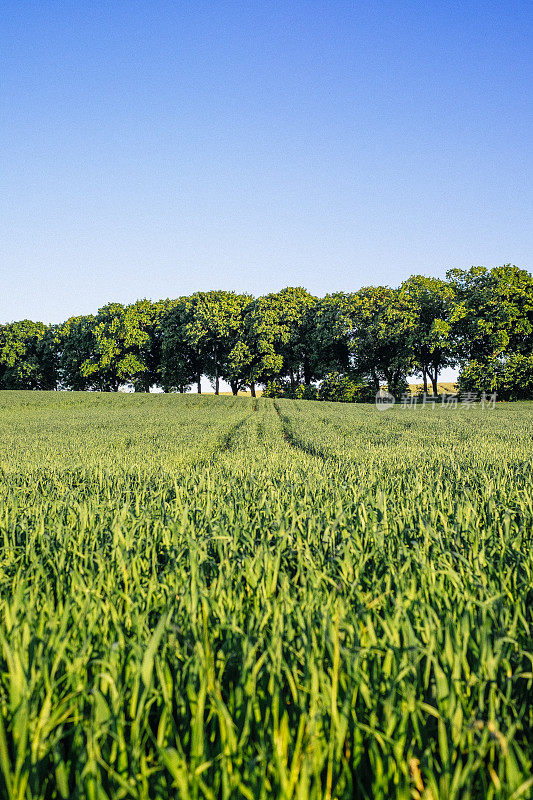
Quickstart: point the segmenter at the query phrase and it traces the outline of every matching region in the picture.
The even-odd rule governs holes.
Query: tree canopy
[[[155,302],[145,299],[126,305],[114,301],[100,308],[96,315],[72,317],[57,326],[24,320],[0,325],[0,389],[60,389],[116,391],[125,385],[137,392],[159,387],[165,391],[186,391],[195,386],[200,392],[202,375],[207,377],[218,394],[221,380],[228,381],[234,393],[245,387],[286,385],[299,396],[314,396],[312,383],[325,382],[332,396],[347,396],[347,378],[358,388],[352,396],[368,397],[366,386],[375,391],[384,383],[395,396],[403,390],[408,374],[421,374],[425,391],[436,393],[439,374],[446,367],[459,365],[462,386],[499,386],[509,397],[522,396],[533,383],[530,373],[533,361],[533,277],[526,271],[509,264],[491,269],[476,267],[449,270],[445,279],[413,275],[398,287],[368,286],[351,293],[334,293],[318,299],[301,287],[290,287],[257,298],[233,291],[215,290]],[[519,379],[524,389],[512,388]]]

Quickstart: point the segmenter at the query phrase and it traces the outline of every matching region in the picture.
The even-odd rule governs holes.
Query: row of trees
[[[387,286],[366,287],[354,293],[334,293],[318,299],[302,288],[289,288],[257,298],[228,291],[197,292],[191,296],[153,302],[142,300],[127,306],[111,302],[93,315],[73,317],[61,324],[49,326],[27,320],[0,325],[0,389],[60,389],[117,391],[122,385],[145,392],[156,386],[166,391],[186,391],[195,385],[200,393],[202,375],[209,377],[217,394],[223,378],[236,394],[239,389],[282,382],[294,389],[298,385],[309,386],[334,374],[348,376],[376,390],[385,382],[394,395],[402,391],[407,375],[420,374],[426,392],[430,384],[436,393],[439,373],[446,367],[459,365],[468,388],[497,390],[510,366],[520,375],[520,384],[533,388],[533,277],[526,271],[507,265],[488,270],[482,267],[449,271],[445,280],[414,275],[394,289]]]

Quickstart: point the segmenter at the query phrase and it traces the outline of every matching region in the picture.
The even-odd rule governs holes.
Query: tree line
[[[415,275],[397,287],[369,286],[352,293],[339,292],[316,298],[301,287],[291,287],[259,297],[220,290],[153,302],[144,299],[128,305],[110,302],[93,315],[75,316],[56,326],[25,320],[0,325],[0,389],[55,389],[114,391],[126,386],[145,393],[155,386],[167,392],[201,391],[201,377],[207,376],[218,394],[221,380],[228,382],[234,394],[247,387],[254,396],[257,385],[269,392],[313,396],[313,387],[322,381],[323,397],[343,399],[342,386],[356,387],[349,399],[363,398],[384,383],[395,397],[405,389],[407,375],[420,375],[425,392],[436,392],[439,375],[445,367],[460,367],[459,385],[466,390],[498,392],[506,398],[533,397],[533,277],[526,271],[509,264],[491,269],[476,267],[450,270],[443,279]]]

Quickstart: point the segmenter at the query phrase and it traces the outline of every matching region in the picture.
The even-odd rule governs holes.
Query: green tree
[[[456,300],[451,316],[453,332],[462,361],[475,360],[482,362],[493,357],[513,353],[530,354],[533,350],[533,277],[526,271],[509,264],[489,270],[483,267],[473,267],[468,270],[453,269],[448,272],[447,276],[455,292]]]
[[[102,388],[98,375],[88,376],[82,373],[82,365],[94,355],[95,340],[94,331],[96,324],[96,317],[92,315],[81,315],[76,317],[72,317],[54,328],[54,340],[58,358],[58,367],[61,388],[78,391],[97,390]]]
[[[350,370],[351,337],[353,326],[352,311],[353,295],[344,293],[333,293],[319,299],[309,310],[307,327],[311,368],[313,375],[320,380],[332,373],[344,374]]]
[[[196,383],[198,393],[201,393],[201,380],[203,365],[201,354],[198,345],[193,343],[189,334],[189,327],[193,322],[193,309],[187,297],[183,297],[173,301],[172,305],[162,316],[158,327],[161,333],[161,357],[159,370],[161,385],[165,391],[173,391],[186,392],[192,383]]]
[[[351,308],[350,355],[351,367],[355,375],[364,381],[369,380],[377,392],[382,378],[387,382],[389,392],[397,397],[406,385],[407,376],[414,366],[414,357],[412,339],[416,324],[416,309],[410,299],[399,290],[384,286],[377,287],[365,287],[351,296]]]
[[[234,395],[245,381],[246,354],[244,348],[244,318],[246,310],[252,301],[250,296],[229,291],[217,290],[218,291],[199,292],[186,299],[188,318],[185,331],[185,337],[191,349],[197,353],[201,364],[202,373],[209,377],[214,386],[215,394],[219,395],[220,379],[230,382]]]
[[[171,301],[161,301],[156,304],[144,299],[126,306],[119,303],[110,303],[100,309],[92,329],[92,345],[89,349],[90,353],[81,364],[80,371],[82,376],[97,383],[107,390],[118,391],[120,385],[129,384],[137,391],[149,391],[151,386],[158,381],[161,352],[161,345],[158,327],[161,318]]]
[[[125,307],[119,303],[109,303],[98,311],[92,332],[93,340],[90,355],[81,363],[80,370],[82,375],[95,383],[98,388],[107,391],[118,391],[121,384],[128,381],[142,369],[142,365],[128,351],[126,343],[128,335]]]
[[[16,322],[0,325],[0,388],[7,389],[35,389],[48,390],[56,388],[58,378],[56,358],[52,343],[51,328],[43,323],[29,320],[23,320]]]
[[[515,353],[504,358],[492,357],[482,363],[472,359],[463,368],[459,376],[459,384],[461,392],[470,392],[491,394],[495,392],[498,398],[502,400],[516,400],[533,399],[533,353],[527,354]]]
[[[310,328],[311,322],[310,311],[316,300],[302,287],[288,287],[279,292],[270,294],[257,298],[247,308],[245,319],[244,345],[242,349],[242,363],[246,365],[247,382],[254,395],[255,383],[265,384],[285,376],[289,378],[293,387],[303,377],[306,383],[310,383],[312,378]]]
[[[428,376],[432,384],[433,394],[437,395],[437,386],[439,373],[443,368],[456,365],[456,355],[452,335],[451,315],[455,300],[454,286],[444,280],[417,275],[411,277],[400,285],[399,294],[402,300],[411,308],[415,318],[415,324],[410,333],[416,371],[422,375],[425,394],[428,389]]]
[[[161,324],[164,317],[174,306],[177,301],[167,299],[154,302],[145,299],[136,302],[126,308],[127,314],[131,328],[137,328],[136,344],[132,346],[139,361],[144,368],[131,377],[131,382],[135,390],[148,392],[152,386],[161,384],[162,334]]]
[[[283,305],[282,314],[282,321],[287,329],[281,338],[281,344],[280,351],[283,358],[283,375],[289,379],[292,390],[302,382],[308,387],[316,376],[313,342],[313,311],[318,299],[300,287],[286,289],[279,293]]]

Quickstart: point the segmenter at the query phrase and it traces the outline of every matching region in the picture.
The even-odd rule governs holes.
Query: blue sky
[[[317,294],[381,283],[395,285],[413,273],[443,276],[447,268],[514,263],[531,271],[533,238],[532,165],[533,8],[530,2],[398,2],[299,1],[183,2],[4,0],[0,17],[0,268],[2,275],[0,322],[28,317],[54,323],[74,314],[91,313],[107,302],[179,296],[199,289],[228,288],[258,294],[300,284]]]

